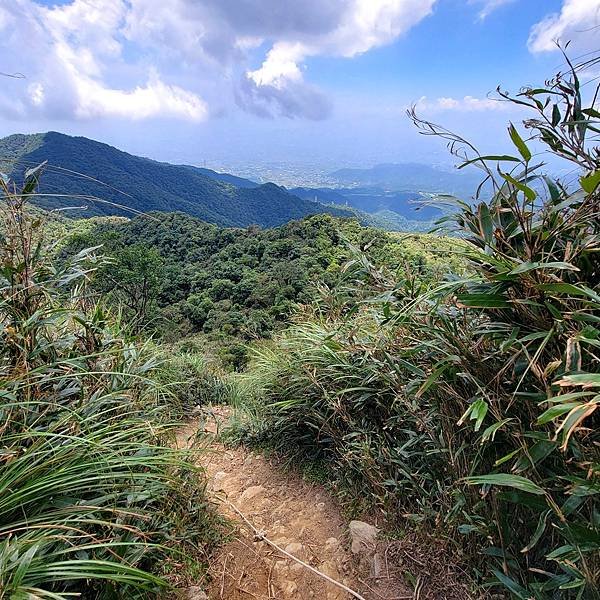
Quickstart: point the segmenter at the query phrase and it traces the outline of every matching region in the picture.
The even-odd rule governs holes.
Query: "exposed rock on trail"
[[[254,527],[285,551],[360,594],[366,600],[411,598],[412,594],[394,584],[394,593],[389,593],[389,581],[384,588],[358,565],[365,565],[364,559],[359,561],[349,548],[350,538],[348,524],[341,515],[339,507],[331,496],[320,486],[306,482],[298,475],[280,470],[269,458],[243,448],[227,448],[214,440],[215,423],[207,425],[207,447],[200,459],[209,479],[209,492],[220,509],[235,525],[234,539],[223,546],[210,567],[211,580],[206,590],[209,600],[289,600],[293,599],[346,600],[353,596],[292,560],[267,543],[246,524],[240,514],[244,515]],[[374,552],[373,531],[367,523],[357,528],[360,539],[354,545],[357,552]],[[196,434],[195,427],[190,425],[181,433],[180,443]],[[216,410],[218,420],[228,418],[227,409]]]

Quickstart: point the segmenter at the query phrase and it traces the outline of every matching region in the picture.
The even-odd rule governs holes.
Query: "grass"
[[[478,578],[482,589],[524,600],[600,598],[600,468],[600,440],[598,436],[600,349],[600,166],[595,122],[597,107],[582,108],[577,67],[541,88],[526,90],[512,101],[528,105],[536,114],[524,124],[557,155],[580,166],[580,188],[574,190],[540,172],[523,137],[511,124],[509,132],[517,156],[484,157],[464,139],[412,115],[423,133],[447,138],[452,148],[471,151],[464,161],[481,165],[492,195],[472,202],[455,201],[455,214],[443,220],[461,237],[459,265],[468,262],[468,269],[434,285],[421,283],[413,274],[391,273],[358,256],[347,268],[353,271],[341,289],[323,289],[323,296],[297,316],[295,325],[255,356],[245,380],[251,392],[246,420],[238,427],[239,436],[248,443],[269,444],[295,462],[323,462],[349,502],[366,500],[384,513],[390,530],[415,526],[453,541]]]
[[[233,375],[225,371],[210,355],[200,351],[193,347],[163,344],[155,348],[160,362],[153,376],[154,380],[159,383],[164,397],[163,402],[170,407],[174,415],[181,419],[188,418],[205,405],[228,404],[232,402],[232,397],[235,393],[235,384]]]
[[[58,269],[50,259],[53,250],[44,238],[44,220],[27,213],[26,200],[35,190],[41,168],[28,172],[23,189],[18,192],[3,182],[3,223],[0,241],[0,393],[0,464],[0,598],[68,598],[77,595],[98,598],[125,598],[152,597],[172,586],[167,577],[169,565],[195,556],[201,564],[219,536],[219,521],[206,501],[202,472],[194,466],[192,453],[175,449],[173,412],[161,402],[165,390],[153,376],[159,361],[150,346],[130,337],[115,317],[88,299],[84,287],[99,259],[86,250]]]

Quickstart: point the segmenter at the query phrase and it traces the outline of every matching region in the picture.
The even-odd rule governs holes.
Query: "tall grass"
[[[369,499],[386,511],[392,526],[404,527],[407,519],[420,521],[453,537],[481,574],[482,584],[516,598],[597,598],[600,594],[600,440],[598,429],[600,370],[600,162],[597,93],[586,109],[576,67],[537,89],[525,89],[518,97],[503,96],[536,112],[525,124],[536,141],[580,168],[573,188],[549,176],[534,161],[530,144],[514,126],[508,127],[516,156],[482,156],[463,139],[411,113],[423,133],[443,136],[465,162],[481,166],[487,183],[474,203],[451,199],[457,212],[446,220],[466,241],[460,252],[470,262],[470,274],[448,279],[433,290],[415,286],[408,277],[401,282],[363,261],[363,276],[352,305],[347,287],[342,292],[343,306],[329,312],[319,305],[314,314],[282,337],[277,348],[259,355],[248,377],[265,396],[262,412],[247,429],[249,439],[271,439],[279,449],[299,458],[323,458],[351,496]]]
[[[58,268],[48,259],[49,248],[44,238],[44,219],[27,213],[26,202],[35,191],[42,167],[28,171],[21,191],[9,182],[2,180],[2,224],[0,230],[0,516],[0,598],[65,598],[82,593],[85,597],[146,597],[170,586],[164,576],[172,562],[182,563],[188,551],[201,561],[214,533],[214,519],[209,511],[198,472],[183,453],[171,448],[173,426],[158,401],[161,391],[150,376],[157,362],[147,348],[128,338],[100,306],[86,299],[85,282],[93,273],[94,251],[83,251],[65,266]]]
[[[154,374],[153,378],[160,386],[164,396],[164,402],[169,405],[172,413],[182,419],[188,418],[203,405],[229,404],[234,393],[235,383],[232,374],[226,372],[224,368],[203,348],[201,352],[192,338],[191,344],[188,340],[183,344],[163,344],[156,349],[157,355],[160,359],[160,363]]]

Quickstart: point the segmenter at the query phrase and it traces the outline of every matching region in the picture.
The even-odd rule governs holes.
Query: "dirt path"
[[[286,551],[361,594],[367,600],[412,598],[412,594],[400,593],[396,583],[392,592],[388,582],[383,588],[377,577],[370,577],[373,568],[368,541],[363,546],[364,552],[353,554],[349,547],[348,524],[341,515],[338,505],[323,488],[288,472],[284,473],[266,457],[243,448],[227,448],[215,441],[213,434],[221,421],[228,417],[227,408],[217,408],[215,417],[206,425],[207,447],[200,459],[209,479],[209,491],[219,508],[236,526],[234,539],[223,547],[211,565],[211,581],[206,591],[210,600],[290,600],[294,599],[345,600],[354,597],[279,552],[255,534],[231,505],[235,506],[264,535]],[[196,434],[196,427],[191,425],[179,436],[182,443]],[[361,546],[355,533],[355,551]]]

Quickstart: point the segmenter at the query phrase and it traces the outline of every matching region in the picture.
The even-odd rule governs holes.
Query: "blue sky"
[[[533,54],[528,51],[527,43],[532,25],[548,14],[560,10],[561,0],[517,0],[502,6],[482,20],[478,16],[481,6],[457,0],[445,0],[437,4],[432,15],[421,22],[392,44],[378,48],[350,60],[319,58],[308,63],[313,80],[333,90],[372,90],[373,85],[386,92],[414,98],[424,95],[485,95],[497,81],[518,85],[532,77],[540,77],[539,69],[558,64],[557,55]]]
[[[347,165],[366,166],[379,162],[451,162],[440,143],[418,136],[403,112],[415,102],[421,114],[458,131],[487,148],[504,144],[506,123],[523,115],[487,98],[497,85],[515,91],[524,84],[540,84],[562,66],[561,55],[553,49],[553,39],[572,40],[572,55],[595,49],[597,33],[589,29],[600,20],[600,0],[287,0],[63,0],[0,0],[0,71],[23,74],[24,78],[6,79],[0,92],[0,134],[52,130],[91,137],[152,158],[230,168],[277,163],[327,169]]]

